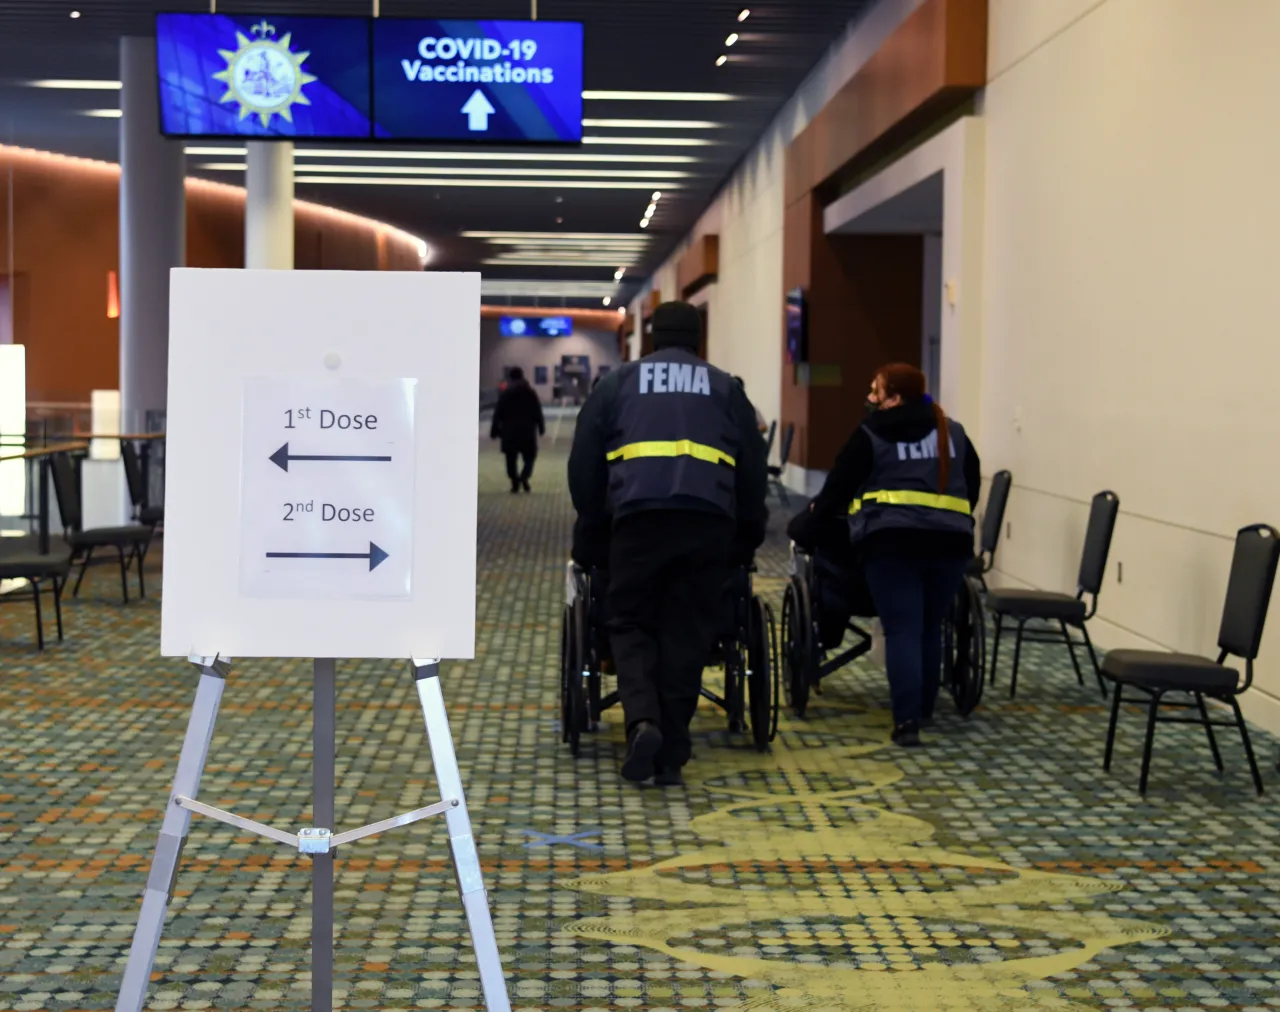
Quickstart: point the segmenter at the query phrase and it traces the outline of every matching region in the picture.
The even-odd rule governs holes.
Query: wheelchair
[[[793,543],[791,551],[791,576],[784,595],[781,626],[784,683],[789,705],[798,717],[804,718],[811,693],[821,694],[822,680],[872,650],[872,634],[858,622],[875,616],[874,603],[861,573],[844,571],[819,555],[810,555]],[[986,659],[986,623],[979,583],[967,575],[944,623],[942,687],[951,695],[961,716],[967,717],[982,700]],[[848,633],[853,635],[852,645],[842,649]]]
[[[754,593],[751,570],[740,566],[732,575],[724,590],[721,623],[708,666],[723,665],[725,686],[723,698],[704,686],[700,695],[725,711],[731,733],[749,731],[756,750],[765,752],[777,733],[780,682],[776,625],[771,607]],[[580,753],[582,735],[597,730],[601,714],[620,702],[617,691],[604,695],[602,678],[612,663],[606,623],[607,574],[597,569],[587,570],[570,561],[566,571],[566,602],[563,614],[561,645],[561,738],[576,758]]]

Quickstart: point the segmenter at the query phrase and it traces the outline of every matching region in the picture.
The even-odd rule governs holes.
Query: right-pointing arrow
[[[266,552],[266,558],[291,559],[367,559],[369,563],[369,571],[372,571],[388,558],[389,554],[370,541],[368,553],[320,553],[298,552]]]
[[[483,132],[488,130],[489,117],[497,111],[480,88],[476,89],[460,111],[469,117],[469,130],[475,132]]]

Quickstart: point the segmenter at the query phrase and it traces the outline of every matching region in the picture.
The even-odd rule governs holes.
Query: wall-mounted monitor
[[[573,321],[571,317],[512,317],[504,316],[499,319],[501,336],[516,338],[527,337],[550,338],[570,336],[573,332]]]
[[[788,361],[793,364],[800,364],[808,361],[808,307],[803,289],[796,288],[786,293],[785,306],[785,324]]]
[[[156,15],[156,46],[161,129],[165,135],[187,137],[233,137],[343,139],[369,139],[372,135],[369,19],[255,15],[162,13]]]
[[[584,33],[582,23],[546,21],[435,20],[378,18],[373,22],[374,134],[380,139],[426,141],[482,141],[508,143],[579,143],[582,139]]]

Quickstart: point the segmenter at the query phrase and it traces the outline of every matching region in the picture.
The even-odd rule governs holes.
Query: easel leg
[[[197,797],[225,681],[227,666],[214,658],[201,659],[201,674],[168,804],[145,888],[142,905],[115,1008],[117,1012],[141,1012],[190,822],[190,812],[173,803],[173,796]]]
[[[473,836],[440,683],[438,662],[414,660],[413,671],[422,708],[436,777],[442,800],[457,799],[459,804],[445,815],[458,884],[467,917],[480,976],[486,1009],[490,1012],[510,1012],[510,1004],[491,918],[479,860]]]
[[[334,659],[316,659],[313,665],[314,693],[313,726],[313,826],[332,829],[335,822],[335,712],[336,708],[335,663]],[[333,850],[327,853],[313,855],[312,952],[312,1012],[331,1012],[333,988],[334,861]]]

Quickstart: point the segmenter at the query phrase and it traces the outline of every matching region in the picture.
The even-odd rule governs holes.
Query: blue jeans
[[[942,632],[944,619],[962,584],[968,560],[952,558],[917,558],[879,554],[866,559],[865,574],[885,635],[886,662],[895,725],[931,717],[939,690],[942,659]]]

